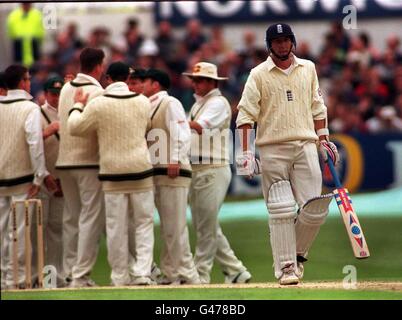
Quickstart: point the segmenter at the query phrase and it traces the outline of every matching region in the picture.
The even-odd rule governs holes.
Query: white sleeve
[[[175,101],[170,101],[167,111],[166,120],[166,125],[170,131],[170,138],[171,152],[170,157],[173,162],[179,162],[181,159],[186,158],[189,152],[191,140],[191,132],[184,110],[182,106],[179,102],[174,100]]]
[[[212,101],[208,101],[203,112],[198,119],[197,122],[203,129],[212,129],[219,128],[226,120],[230,115],[227,110],[223,101],[217,98],[214,98],[210,100]]]
[[[253,125],[258,119],[260,111],[261,92],[259,90],[253,73],[251,73],[248,78],[244,87],[240,101],[237,107],[239,111],[236,121],[236,126],[239,127],[244,124],[249,124]]]
[[[25,122],[25,132],[26,140],[29,146],[29,150],[31,161],[32,167],[35,175],[33,183],[36,185],[41,185],[44,179],[49,173],[46,168],[45,162],[43,141],[42,132],[41,119],[41,115],[39,107],[30,112]]]
[[[93,114],[96,110],[96,108],[93,104],[94,99],[86,105],[84,109],[82,103],[75,103],[73,107],[70,111],[71,112],[67,120],[67,128],[70,135],[75,136],[85,136],[88,132],[93,131],[95,126],[96,118]]]
[[[314,121],[315,120],[320,120],[327,119],[327,108],[324,102],[319,84],[318,77],[314,65],[312,68],[312,105],[311,107]]]

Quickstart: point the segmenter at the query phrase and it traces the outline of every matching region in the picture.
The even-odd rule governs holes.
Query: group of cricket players
[[[219,89],[219,83],[227,78],[218,76],[217,66],[208,62],[197,62],[189,72],[182,73],[191,80],[195,102],[187,116],[180,101],[168,93],[171,82],[167,72],[157,69],[144,70],[131,67],[122,61],[105,66],[103,50],[87,47],[80,52],[80,72],[76,75],[49,78],[44,85],[45,103],[41,107],[31,101],[29,69],[19,65],[11,65],[0,75],[0,215],[1,237],[1,288],[25,287],[24,241],[18,241],[17,267],[13,258],[11,208],[13,202],[33,198],[41,199],[44,209],[45,247],[45,264],[55,266],[57,286],[77,288],[96,286],[91,276],[97,257],[102,234],[106,237],[108,263],[111,269],[110,282],[111,286],[209,284],[214,260],[218,263],[228,284],[246,283],[251,280],[251,273],[233,251],[219,224],[218,215],[231,181],[230,139],[231,105]],[[328,138],[327,114],[314,65],[311,61],[297,58],[293,53],[297,41],[289,25],[275,24],[267,28],[266,39],[269,55],[266,61],[251,70],[238,106],[236,125],[240,132],[241,150],[237,153],[235,161],[237,172],[250,179],[261,173],[263,194],[269,213],[269,232],[274,264],[274,274],[281,285],[298,284],[302,278],[308,252],[328,213],[329,201],[320,201],[322,183],[319,155],[327,162],[329,156],[336,163],[340,160],[336,147]],[[162,246],[158,267],[154,260],[154,211],[159,215]],[[195,250],[191,251],[186,213],[188,204],[196,237]],[[24,238],[24,207],[17,208],[17,234],[20,240]],[[260,159],[255,158],[254,143],[248,138],[258,125],[255,144],[259,149]],[[18,284],[14,283],[12,268],[18,268]],[[34,280],[40,271],[33,266]]]

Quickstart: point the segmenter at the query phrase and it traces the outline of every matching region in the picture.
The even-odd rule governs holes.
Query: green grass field
[[[360,220],[370,249],[371,257],[363,260],[354,259],[345,228],[340,217],[330,217],[323,226],[309,255],[309,260],[305,265],[305,282],[331,281],[341,283],[346,274],[342,273],[344,266],[351,265],[355,266],[357,270],[357,281],[383,281],[402,282],[402,216],[381,218],[361,217]],[[215,299],[354,299],[402,299],[402,290],[367,290],[321,289],[303,288],[302,284],[296,288],[185,288],[133,289],[111,289],[54,291],[38,292],[2,292],[2,299],[150,299],[161,300],[200,299],[204,300]],[[242,219],[222,223],[222,228],[230,242],[234,251],[247,267],[253,276],[252,283],[259,283],[276,282],[273,275],[271,250],[268,239],[268,220],[252,220]],[[104,239],[92,277],[98,285],[105,286],[109,285],[110,270],[106,258],[106,247]],[[214,265],[211,283],[222,283],[224,278],[218,265]],[[155,261],[159,262],[160,241],[159,240],[159,227],[155,227]],[[190,232],[192,247],[195,242],[194,233],[190,225]]]

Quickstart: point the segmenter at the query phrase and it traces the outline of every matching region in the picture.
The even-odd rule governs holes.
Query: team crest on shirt
[[[293,95],[291,90],[287,90],[286,92],[286,96],[288,101],[293,101]]]

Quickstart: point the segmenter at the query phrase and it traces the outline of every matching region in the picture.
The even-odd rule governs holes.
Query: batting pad
[[[331,202],[333,198],[333,193],[329,193],[321,196],[312,198],[305,203],[301,209],[299,214],[295,225],[296,239],[296,249],[297,255],[300,255],[306,258],[307,254],[319,231],[321,225],[324,223],[329,211],[328,209]]]
[[[282,269],[286,266],[292,264],[296,267],[296,240],[294,220],[296,216],[296,204],[289,181],[280,181],[273,184],[269,191],[267,206],[270,214],[269,219],[270,239],[274,261],[275,277],[279,279],[282,275]]]

